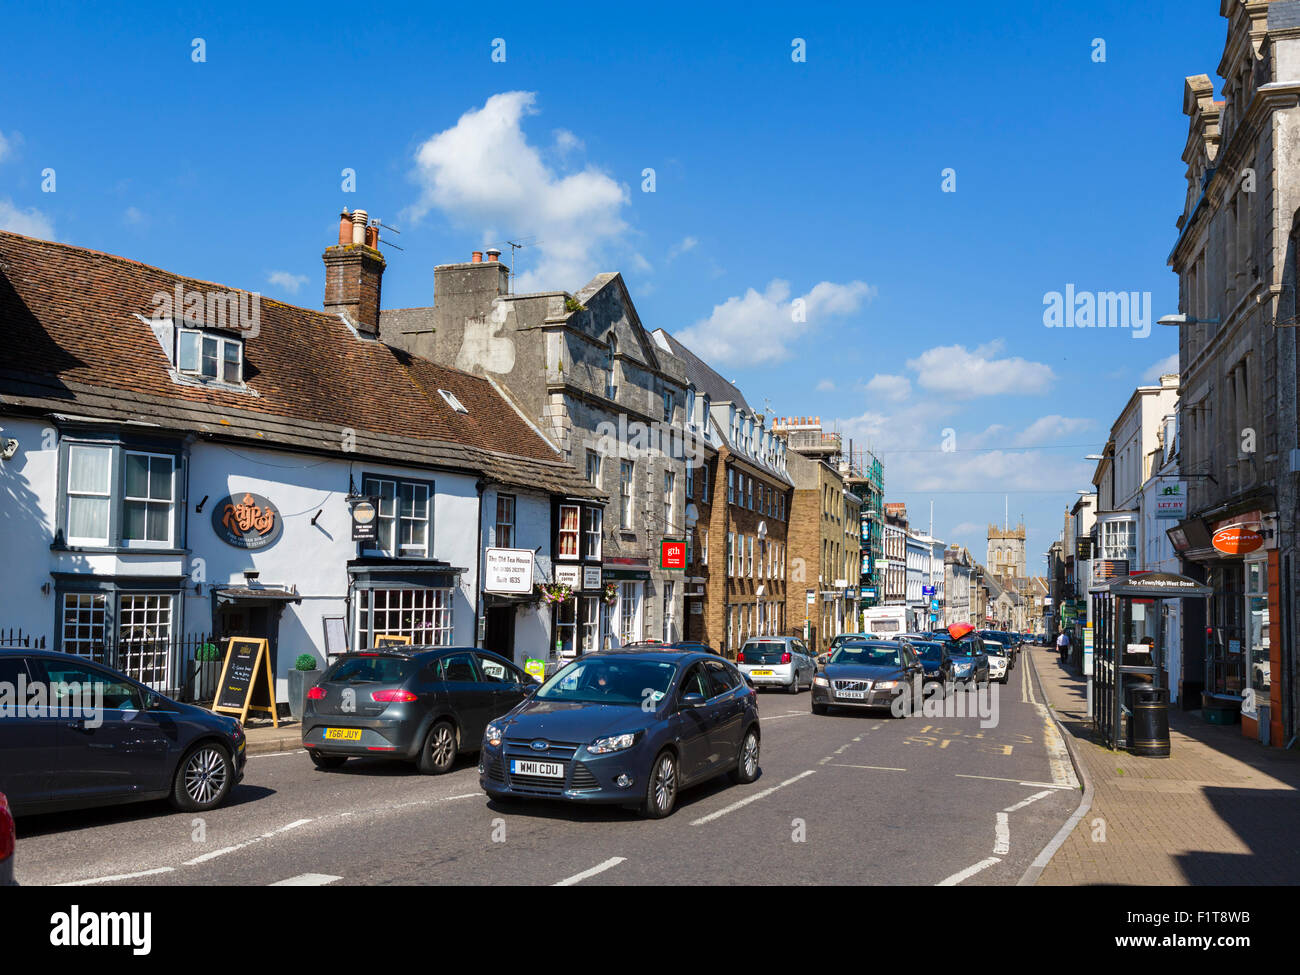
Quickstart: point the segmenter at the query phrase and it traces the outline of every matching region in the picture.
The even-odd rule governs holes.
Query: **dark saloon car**
[[[649,818],[665,817],[674,810],[681,790],[724,773],[737,783],[750,783],[758,777],[760,734],[756,694],[733,664],[710,653],[667,648],[639,649],[626,648],[587,654],[560,670],[525,702],[487,726],[480,757],[480,784],[491,799],[550,798],[586,803],[613,803],[637,807]]]
[[[922,676],[923,668],[909,642],[901,640],[876,640],[846,643],[837,648],[814,679],[811,705],[813,713],[824,716],[831,707],[880,708],[893,708],[895,701],[904,697],[897,712],[904,716],[909,713],[914,680]]]
[[[944,641],[932,639],[928,640],[907,640],[908,643],[916,654],[922,665],[922,675],[924,684],[937,683],[948,685],[952,680],[953,660]]]
[[[169,798],[174,806],[185,811],[205,811],[221,805],[244,774],[246,740],[239,720],[170,699],[116,670],[64,652],[0,648],[0,685],[16,692],[0,710],[0,786],[15,815]]]
[[[500,655],[475,648],[405,646],[342,654],[305,696],[301,740],[318,769],[336,769],[351,757],[388,758],[414,762],[423,774],[441,774],[451,770],[458,754],[477,750],[489,720],[514,708],[538,686],[536,681]]]

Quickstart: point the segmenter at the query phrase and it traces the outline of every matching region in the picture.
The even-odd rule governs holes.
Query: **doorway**
[[[512,660],[514,656],[516,610],[514,605],[488,606],[485,611],[484,648]]]

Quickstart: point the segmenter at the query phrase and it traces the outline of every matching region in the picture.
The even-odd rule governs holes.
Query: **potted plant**
[[[572,587],[568,583],[558,582],[552,583],[542,583],[538,585],[538,590],[543,600],[549,607],[568,601],[573,595]]]
[[[194,701],[206,701],[211,697],[215,697],[215,691],[220,671],[220,654],[218,646],[211,642],[205,642],[196,650],[195,659],[198,664],[195,680]]]
[[[294,669],[288,672],[289,703],[292,718],[301,721],[304,711],[304,698],[306,690],[315,684],[321,673],[314,655],[303,653],[296,658]]]

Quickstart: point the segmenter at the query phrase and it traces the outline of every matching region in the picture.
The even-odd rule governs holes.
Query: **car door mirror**
[[[702,707],[705,703],[705,699],[703,695],[697,691],[691,691],[682,695],[681,702],[682,709],[692,709]]]

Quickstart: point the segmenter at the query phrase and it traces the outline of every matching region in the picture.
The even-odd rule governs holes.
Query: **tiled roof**
[[[0,367],[0,403],[48,412],[137,420],[219,436],[314,450],[341,451],[343,431],[354,430],[358,451],[407,463],[463,467],[501,479],[516,467],[527,473],[509,475],[508,483],[532,483],[569,493],[597,494],[483,378],[421,360],[357,334],[338,317],[261,297],[258,334],[245,337],[245,379],[249,392],[172,381],[168,360],[149,325],[138,317],[154,314],[154,294],[172,294],[178,283],[184,291],[247,293],[170,273],[134,261],[81,248],[0,232],[0,342],[11,353]],[[469,411],[465,415],[451,408],[437,390],[449,390]]]
[[[695,386],[697,394],[707,396],[714,403],[731,402],[743,411],[753,414],[752,410],[739,389],[724,378],[688,348],[664,329],[658,329],[655,334],[667,342],[672,353],[680,359],[685,365],[687,377]]]

